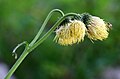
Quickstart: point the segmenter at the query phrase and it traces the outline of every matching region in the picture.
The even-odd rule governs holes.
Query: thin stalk
[[[50,35],[60,24],[66,17],[71,16],[78,16],[78,14],[74,13],[68,13],[66,14],[58,20],[48,32],[42,37],[41,36],[41,40],[40,38],[30,49],[29,52],[31,52],[33,50],[39,45],[49,36],[50,36]]]
[[[35,42],[36,42],[43,31],[46,25],[53,14],[54,12],[58,12],[59,13],[63,16],[64,16],[64,13],[59,9],[54,9],[51,11],[50,12],[46,18],[43,24],[37,34],[33,40],[30,44],[31,47]]]
[[[5,79],[10,79],[10,78],[15,71],[21,63],[29,53],[27,50],[28,49],[25,49],[19,58],[9,71],[6,76]]]
[[[71,16],[77,16],[77,14],[75,13],[69,13],[65,15],[59,19],[47,33],[34,44],[31,46],[26,46],[26,47],[23,53],[22,54],[13,66],[8,73],[5,78],[6,79],[10,79],[10,78],[15,71],[25,58],[28,54],[32,51],[39,45],[49,36],[50,36],[51,33],[55,30],[58,25],[59,27],[59,25],[66,17]]]

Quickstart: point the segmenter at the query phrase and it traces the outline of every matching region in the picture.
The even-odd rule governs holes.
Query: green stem
[[[59,12],[63,17],[64,15],[64,13],[59,9],[54,9],[51,11],[50,12],[46,18],[44,22],[39,31],[33,40],[30,44],[31,47],[37,40],[43,31],[47,23],[51,17],[54,12]]]
[[[71,16],[77,16],[77,14],[75,13],[69,13],[65,15],[59,19],[47,33],[34,44],[31,46],[27,46],[22,54],[13,66],[8,73],[5,78],[6,79],[10,79],[10,78],[15,71],[18,67],[28,54],[32,51],[39,45],[49,36],[50,36],[50,35],[56,28],[56,27],[60,26],[59,25],[66,17]]]
[[[49,36],[50,36],[50,35],[60,24],[66,17],[71,16],[78,16],[78,14],[74,13],[68,13],[66,14],[58,20],[48,32],[40,39],[30,48],[29,52],[31,52],[33,50],[39,45]]]
[[[5,79],[10,79],[10,78],[15,71],[24,59],[29,53],[26,49],[24,51],[16,62],[9,71],[6,76]]]

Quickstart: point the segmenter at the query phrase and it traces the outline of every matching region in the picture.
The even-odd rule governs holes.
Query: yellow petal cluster
[[[90,38],[92,40],[101,40],[102,42],[102,40],[107,38],[109,34],[108,32],[108,28],[109,29],[104,21],[98,17],[94,16],[92,16],[88,22],[87,29],[87,34],[88,38]]]
[[[86,28],[84,23],[78,20],[74,20],[64,25],[60,26],[60,28],[56,30],[56,41],[61,45],[72,45],[70,44],[78,43],[84,40],[85,32],[86,32]]]

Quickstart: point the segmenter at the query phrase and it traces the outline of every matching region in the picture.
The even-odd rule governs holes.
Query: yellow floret
[[[75,21],[72,21],[64,26],[62,26],[58,29],[56,31],[56,37],[57,37],[56,41],[61,45],[70,45],[76,43],[78,43],[84,40],[84,39],[86,28],[83,22],[77,20],[73,20]]]
[[[87,34],[88,38],[92,39],[93,40],[101,40],[102,42],[102,40],[107,38],[109,34],[108,32],[108,28],[106,27],[106,23],[101,19],[98,17],[92,16],[89,22],[88,21],[87,30]]]

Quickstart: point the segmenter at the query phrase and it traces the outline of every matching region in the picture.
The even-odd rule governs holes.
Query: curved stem
[[[64,13],[59,9],[54,9],[51,11],[50,12],[44,22],[39,31],[33,40],[30,44],[31,47],[37,40],[43,31],[48,21],[54,12],[59,12],[63,17],[64,15]]]
[[[29,53],[27,50],[27,46],[19,58],[9,71],[6,76],[5,79],[10,79],[10,78],[15,71],[21,63]]]
[[[78,14],[74,13],[68,13],[66,14],[58,20],[48,32],[40,39],[30,48],[29,52],[31,52],[33,50],[39,45],[49,36],[50,36],[50,35],[56,28],[56,27],[60,25],[60,24],[66,17],[71,16],[78,16]]]
[[[34,44],[31,46],[30,45],[26,47],[23,53],[22,54],[13,66],[8,73],[5,78],[6,79],[10,79],[10,78],[15,71],[25,58],[28,54],[32,51],[39,45],[49,36],[50,36],[51,33],[55,30],[58,25],[59,27],[59,25],[66,17],[71,16],[76,16],[79,14],[73,13],[69,13],[65,15],[59,19],[47,33],[40,39]]]

